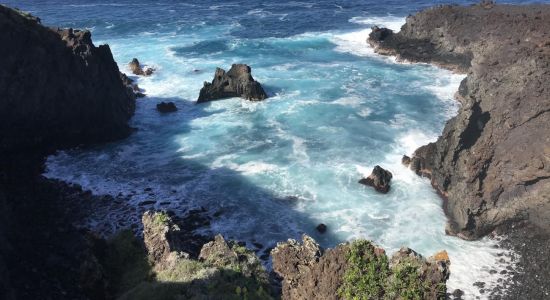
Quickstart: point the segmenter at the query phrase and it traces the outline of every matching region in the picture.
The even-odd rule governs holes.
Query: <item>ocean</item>
[[[448,291],[459,288],[466,293],[466,299],[483,297],[473,283],[483,281],[489,291],[502,276],[500,271],[513,266],[509,251],[498,248],[498,238],[469,242],[445,234],[446,218],[442,209],[442,201],[431,187],[428,179],[418,177],[400,163],[402,154],[410,155],[417,147],[436,140],[446,121],[456,113],[459,104],[452,98],[464,76],[423,64],[405,64],[375,54],[365,41],[373,24],[399,30],[407,15],[445,1],[199,1],[97,1],[3,1],[2,3],[34,13],[48,26],[83,28],[90,30],[95,44],[109,44],[121,71],[130,74],[127,64],[134,57],[157,70],[151,77],[133,77],[148,96],[137,101],[137,111],[130,124],[138,130],[126,140],[90,148],[62,151],[48,158],[44,176],[80,185],[98,195],[112,195],[124,200],[124,209],[111,208],[108,212],[95,214],[81,223],[106,235],[140,222],[139,212],[145,209],[170,210],[183,215],[187,210],[202,207],[216,215],[209,230],[237,240],[262,243],[265,249],[289,238],[298,239],[305,232],[327,248],[357,238],[371,239],[391,253],[406,245],[426,256],[447,249],[451,260],[451,276],[448,282]],[[195,105],[203,81],[211,81],[216,67],[229,69],[232,63],[246,63],[252,67],[252,74],[264,87],[270,98],[261,102],[251,102],[236,98]],[[384,196],[357,182],[378,164],[393,173],[392,190]],[[161,115],[154,108],[159,101],[174,101],[179,109],[175,114]],[[328,233],[319,234],[315,228],[320,222],[327,225]],[[470,4],[476,1],[453,1],[460,4]]]

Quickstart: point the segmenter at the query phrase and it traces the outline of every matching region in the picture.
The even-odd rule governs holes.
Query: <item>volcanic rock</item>
[[[259,82],[255,81],[251,74],[251,69],[248,65],[242,64],[233,64],[231,68],[228,72],[220,68],[216,69],[214,78],[211,83],[205,82],[197,101],[199,103],[225,98],[236,97],[241,97],[248,100],[254,101],[258,101],[266,99],[267,95],[263,89]]]
[[[327,226],[325,224],[321,223],[322,224],[319,224],[316,228],[318,232],[322,234],[326,232],[327,230]]]
[[[375,190],[381,193],[387,193],[390,188],[390,182],[393,176],[392,173],[384,169],[377,165],[369,176],[360,180],[359,183],[369,186],[375,187]]]
[[[357,262],[349,258],[351,251],[360,255],[366,264],[370,264],[380,273],[379,284],[382,295],[386,293],[387,299],[397,299],[403,287],[395,283],[398,277],[405,274],[403,270],[412,268],[414,282],[408,282],[412,286],[422,286],[422,299],[439,299],[445,296],[445,283],[449,276],[449,268],[450,263],[447,256],[440,254],[426,260],[415,252],[407,248],[403,248],[392,257],[389,264],[384,250],[367,241],[357,241],[350,243],[341,244],[333,249],[324,250],[310,237],[304,234],[302,245],[293,239],[285,243],[280,243],[272,251],[273,271],[282,277],[282,299],[342,299],[339,290],[346,287],[346,276],[350,270],[357,276],[367,276],[365,270],[357,270]]]
[[[0,5],[0,79],[0,152],[17,152],[71,146],[111,140],[127,136],[132,131],[127,123],[135,108],[135,97],[127,89],[121,79],[119,70],[107,45],[95,46],[92,42],[90,32],[70,29],[51,29],[41,25],[39,19],[18,11]]]
[[[550,80],[550,31],[550,7],[546,5],[493,5],[484,0],[482,5],[466,6],[438,6],[409,17],[400,32],[387,37],[382,43],[374,39],[368,39],[378,53],[388,55],[396,55],[399,60],[431,63],[468,74],[460,85],[456,98],[461,104],[457,116],[449,120],[437,141],[420,148],[412,155],[411,168],[420,174],[431,178],[432,184],[446,200],[446,212],[449,218],[449,233],[468,239],[476,239],[510,222],[527,220],[550,233],[550,90],[547,85]]]
[[[161,102],[156,105],[156,108],[159,112],[164,113],[176,112],[177,110],[177,109],[176,105],[172,102]]]
[[[154,70],[153,68],[149,68],[149,67],[144,69],[137,58],[133,58],[131,62],[128,65],[133,74],[137,75],[148,76],[153,74]]]

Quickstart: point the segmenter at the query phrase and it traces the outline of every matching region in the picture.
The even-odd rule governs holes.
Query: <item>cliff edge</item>
[[[50,150],[62,147],[108,141],[128,135],[131,130],[127,123],[135,108],[135,96],[122,82],[119,71],[108,45],[94,46],[90,32],[70,29],[47,28],[41,24],[39,19],[23,12],[0,5],[0,80],[0,153],[37,152],[38,149]]]
[[[431,63],[459,72],[467,72],[467,76],[462,82],[456,96],[461,105],[457,116],[448,121],[442,134],[435,143],[431,143],[416,150],[411,161],[411,168],[420,174],[431,178],[432,184],[445,199],[445,209],[449,219],[448,232],[466,239],[476,239],[503,225],[516,221],[527,220],[550,233],[550,85],[550,5],[528,5],[522,6],[496,5],[451,6],[447,5],[429,9],[408,17],[400,32],[394,33],[387,29],[374,28],[368,40],[378,53],[385,55],[395,55],[400,60]]]

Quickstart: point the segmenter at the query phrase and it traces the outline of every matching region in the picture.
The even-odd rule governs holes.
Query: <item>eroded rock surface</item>
[[[390,182],[393,176],[392,173],[384,169],[377,165],[374,168],[371,174],[366,178],[360,179],[359,183],[369,186],[373,187],[377,191],[384,194],[389,192],[390,188]]]
[[[384,250],[367,241],[362,240],[339,245],[333,249],[324,250],[310,237],[304,234],[302,244],[292,239],[285,243],[279,243],[276,248],[272,250],[273,266],[274,271],[282,278],[282,299],[351,299],[358,295],[363,299],[398,299],[406,293],[414,299],[445,299],[446,290],[445,283],[448,278],[450,261],[445,251],[426,260],[415,252],[407,248],[403,248],[393,256],[389,262]]]
[[[237,97],[241,97],[248,100],[254,101],[258,101],[266,99],[267,95],[259,82],[255,81],[251,74],[251,69],[248,65],[242,64],[233,64],[231,68],[228,72],[220,68],[216,69],[213,81],[211,83],[205,82],[203,87],[201,90],[197,103],[205,102],[224,98]]]
[[[550,232],[550,89],[550,5],[530,5],[520,6],[498,5],[485,1],[479,5],[465,7],[459,6],[441,6],[426,10],[409,17],[399,33],[390,34],[384,39],[368,39],[379,54],[395,55],[402,60],[432,63],[469,74],[461,83],[457,96],[462,105],[457,116],[448,121],[442,134],[437,141],[417,149],[411,160],[411,168],[420,174],[429,176],[434,187],[447,199],[445,210],[450,219],[449,232],[467,239],[476,239],[488,233],[498,226],[513,221],[528,220]]]
[[[0,86],[0,152],[23,152],[40,148],[54,149],[61,146],[71,146],[111,140],[128,135],[132,131],[127,123],[135,108],[135,98],[122,83],[119,71],[108,45],[96,47],[92,42],[90,32],[70,29],[50,29],[41,25],[38,18],[0,5]]]

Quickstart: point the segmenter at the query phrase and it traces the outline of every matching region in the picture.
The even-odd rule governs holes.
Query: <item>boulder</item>
[[[148,76],[153,74],[154,70],[153,68],[143,68],[137,58],[133,58],[131,62],[128,65],[133,74],[137,75]]]
[[[233,64],[231,68],[228,72],[220,68],[216,69],[214,78],[211,83],[205,82],[203,87],[200,92],[197,103],[205,102],[220,99],[234,97],[241,97],[248,100],[254,101],[258,101],[266,99],[267,95],[259,82],[255,81],[251,74],[251,69],[248,65],[242,64]]]
[[[384,169],[377,165],[369,176],[360,180],[359,183],[369,186],[375,187],[375,190],[381,193],[387,193],[390,188],[390,182],[393,176],[392,173]]]
[[[159,112],[164,113],[176,112],[177,110],[177,109],[176,105],[172,102],[161,102],[156,105],[156,108]]]
[[[318,232],[322,234],[326,232],[327,230],[327,226],[325,224],[321,223],[322,224],[319,224],[316,228]]]

